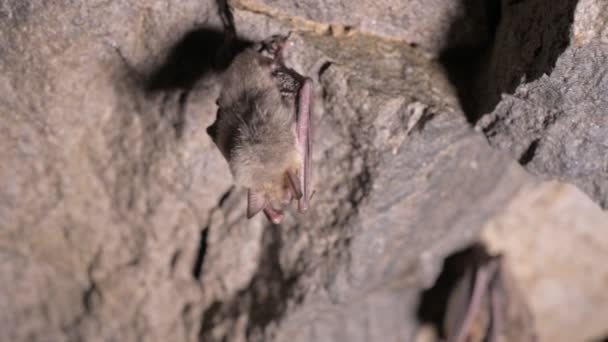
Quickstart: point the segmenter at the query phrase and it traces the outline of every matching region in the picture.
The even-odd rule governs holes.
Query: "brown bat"
[[[282,205],[289,203],[294,199],[298,200],[298,209],[301,213],[307,210],[311,193],[311,128],[312,80],[285,66],[283,59],[283,52],[288,36],[275,36],[261,44],[259,48],[249,48],[236,56],[224,74],[219,98],[217,102],[218,108],[216,121],[206,130],[227,161],[236,183],[248,189],[247,217],[250,218],[263,210],[268,219],[276,224],[280,223],[283,217]]]
[[[477,260],[472,267],[467,270],[454,289],[448,300],[444,324],[444,329],[448,342],[484,342],[515,341],[529,342],[536,341],[533,324],[533,319],[523,297],[507,269],[502,257],[477,254]]]

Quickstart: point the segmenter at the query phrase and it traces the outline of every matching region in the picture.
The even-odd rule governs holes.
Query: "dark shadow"
[[[208,243],[208,237],[210,226],[208,225],[202,229],[200,233],[200,236],[197,255],[192,269],[192,276],[196,279],[200,280],[203,272],[203,267],[207,251]],[[220,198],[217,205],[217,208],[223,208],[226,202],[230,196],[234,191],[235,187],[231,186]]]
[[[237,38],[232,10],[226,0],[216,0],[217,13],[222,22],[222,30],[205,27],[197,27],[188,32],[175,44],[169,50],[168,58],[157,69],[152,71],[146,80],[145,88],[147,92],[174,90],[189,91],[196,82],[210,72],[222,71],[228,67],[235,55],[252,43]]]
[[[199,27],[188,32],[173,46],[169,50],[168,56],[164,62],[152,71],[145,77],[143,86],[146,93],[150,94],[162,92],[163,96],[161,115],[165,116],[165,108],[173,93],[177,93],[177,111],[171,118],[177,139],[181,137],[184,129],[186,120],[185,116],[188,99],[191,91],[196,84],[200,80],[213,73],[221,72],[227,68],[236,54],[251,44],[247,41],[233,38],[231,34],[215,29]]]
[[[536,139],[532,141],[527,149],[522,155],[519,159],[518,162],[523,166],[524,166],[530,162],[534,157],[538,148],[539,143],[541,139]]]
[[[208,230],[210,229],[207,227],[201,230],[200,237],[199,246],[197,255],[192,272],[192,276],[196,279],[200,280],[202,274],[203,266],[207,250]]]
[[[442,270],[438,278],[433,287],[425,291],[421,294],[421,298],[419,306],[417,310],[417,318],[419,322],[433,325],[441,336],[445,338],[443,330],[443,323],[449,297],[457,284],[457,282],[464,274],[467,269],[475,265],[488,256],[484,246],[476,244],[472,246],[452,254],[445,259]]]
[[[238,39],[232,12],[227,0],[215,0],[218,15],[222,23],[222,28],[218,29],[206,27],[196,27],[189,31],[172,46],[168,50],[167,58],[159,65],[142,77],[136,77],[143,82],[142,86],[145,93],[150,94],[162,92],[163,96],[160,112],[161,117],[166,117],[169,100],[173,97],[173,93],[177,93],[177,112],[164,120],[171,120],[177,139],[181,138],[186,124],[186,107],[190,93],[196,83],[211,73],[221,72],[227,68],[236,54],[251,44],[247,41]]]
[[[263,242],[262,253],[258,269],[248,286],[239,292],[229,300],[222,302],[215,302],[205,310],[199,334],[199,341],[218,341],[233,340],[232,331],[236,331],[237,318],[245,314],[248,317],[246,331],[248,341],[262,341],[264,337],[264,331],[268,325],[284,317],[288,303],[293,302],[300,303],[303,299],[303,292],[297,288],[299,273],[287,273],[280,264],[280,253],[282,248],[281,231],[275,226],[268,225],[265,229],[262,240]],[[226,324],[227,321],[234,326],[227,330],[227,335],[219,337],[214,334],[214,327],[220,324]]]
[[[504,92],[510,95],[522,81],[531,82],[545,74],[550,74],[557,59],[568,45],[570,40],[570,33],[575,8],[579,0],[530,0],[526,1],[512,0],[461,0],[465,10],[464,17],[452,23],[448,36],[450,41],[460,42],[464,31],[470,28],[471,23],[478,25],[477,30],[480,36],[475,45],[455,43],[440,54],[440,61],[445,68],[449,80],[455,87],[464,112],[469,122],[473,124],[484,114],[493,110]],[[481,5],[486,19],[478,20]],[[475,18],[468,21],[467,17]]]
[[[449,80],[454,86],[462,108],[469,122],[474,123],[478,117],[477,109],[479,105],[475,92],[475,85],[480,74],[483,63],[491,51],[501,17],[501,9],[500,0],[461,0],[464,11],[463,17],[452,23],[448,35],[448,41],[464,42],[451,45],[440,53],[439,60],[446,72]],[[463,41],[461,37],[467,33],[463,30],[470,30],[472,25],[478,26],[474,29],[478,35],[478,39],[471,42]]]
[[[197,28],[185,34],[171,49],[167,58],[159,67],[151,72],[145,83],[145,90],[148,92],[178,90],[189,90],[202,78],[211,72],[223,71],[230,63],[233,57],[251,43],[241,40],[234,40],[234,46],[225,46],[230,43],[224,32],[208,28]]]

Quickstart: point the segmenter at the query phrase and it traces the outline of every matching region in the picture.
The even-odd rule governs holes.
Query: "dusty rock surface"
[[[582,47],[572,47],[561,55],[551,76],[543,76],[539,80],[519,86],[514,95],[504,97],[495,110],[480,121],[480,126],[492,144],[502,149],[507,150],[532,172],[547,177],[568,181],[578,185],[604,208],[608,207],[608,136],[606,132],[608,125],[608,116],[606,110],[608,106],[608,76],[604,71],[608,61],[608,45],[591,43]]]
[[[526,186],[514,199],[505,211],[490,222],[484,230],[483,239],[492,250],[503,254],[526,297],[534,314],[538,335],[541,341],[598,341],[608,335],[608,298],[604,295],[608,276],[608,265],[603,261],[608,259],[608,213],[602,210],[582,192],[574,186],[555,182]]]
[[[608,218],[585,194],[606,210],[608,203],[608,145],[605,132],[608,128],[608,79],[606,75],[608,52],[608,4],[603,1],[582,0],[551,3],[537,1],[503,4],[503,20],[498,28],[495,42],[483,81],[489,85],[487,101],[479,108],[491,112],[482,117],[478,125],[493,146],[507,151],[529,171],[546,179],[555,179],[574,184],[580,188],[554,182],[522,190],[505,212],[489,225],[484,235],[489,245],[508,255],[515,274],[524,288],[535,316],[540,339],[544,341],[579,341],[600,340],[607,335],[605,313],[598,311],[605,306],[606,298],[602,293],[606,285],[606,233]]]
[[[325,341],[412,340],[419,324],[415,316],[421,290],[432,285],[446,255],[475,241],[487,220],[497,215],[528,177],[510,156],[489,147],[483,135],[470,128],[458,100],[456,88],[434,57],[452,44],[477,46],[487,43],[490,19],[468,3],[407,1],[389,8],[379,6],[361,16],[362,6],[349,2],[320,18],[307,2],[298,10],[294,3],[232,0],[237,31],[242,39],[256,40],[293,30],[286,63],[315,81],[314,199],[307,215],[289,213],[284,225],[272,226],[262,217],[246,221],[244,191],[233,187],[227,165],[204,131],[215,119],[218,76],[217,53],[223,39],[216,3],[190,0],[175,2],[156,0],[137,3],[97,1],[6,1],[0,8],[0,287],[0,339],[15,341],[136,341],[245,341]]]
[[[329,1],[325,0],[312,2],[266,0],[235,0],[230,1],[236,8],[283,20],[298,25],[304,25],[318,32],[329,31],[334,34],[340,34],[356,32],[380,36],[390,40],[399,41],[417,47],[427,55],[437,57],[443,50],[459,46],[477,47],[483,45],[490,38],[492,17],[487,14],[493,6],[481,0],[449,1],[436,0],[426,1],[415,0],[401,1]]]
[[[478,126],[486,135],[492,145],[507,151],[531,172],[549,179],[563,180],[577,185],[604,208],[608,208],[608,116],[606,110],[608,106],[608,76],[605,71],[608,60],[608,34],[605,29],[608,18],[605,1],[563,1],[547,6],[548,2],[537,0],[503,5],[503,20],[498,28],[495,44],[485,78],[487,99],[481,107],[485,110],[494,110],[480,119]],[[503,96],[494,109],[493,106],[502,92],[511,93]]]

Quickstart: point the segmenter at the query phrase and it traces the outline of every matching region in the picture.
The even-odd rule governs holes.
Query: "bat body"
[[[223,76],[222,87],[217,103],[219,107],[215,123],[209,127],[207,131],[227,161],[236,183],[248,189],[248,202],[247,217],[251,218],[262,210],[273,223],[280,223],[283,216],[281,207],[294,199],[298,199],[298,210],[303,213],[307,208],[310,195],[310,184],[311,134],[310,116],[312,97],[312,84],[311,80],[286,67],[283,62],[282,53],[287,37],[275,37],[263,43],[260,49],[250,48],[237,55]]]
[[[511,342],[530,342],[537,341],[534,332],[532,316],[528,309],[524,299],[507,269],[501,257],[482,256],[480,261],[473,267],[467,270],[453,291],[448,301],[444,323],[444,329],[447,336],[447,342]]]

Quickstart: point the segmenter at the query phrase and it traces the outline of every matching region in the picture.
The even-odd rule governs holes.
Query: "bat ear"
[[[249,189],[248,192],[248,197],[247,218],[249,219],[253,217],[263,209],[267,206],[267,200],[265,192],[261,191],[256,191]]]

